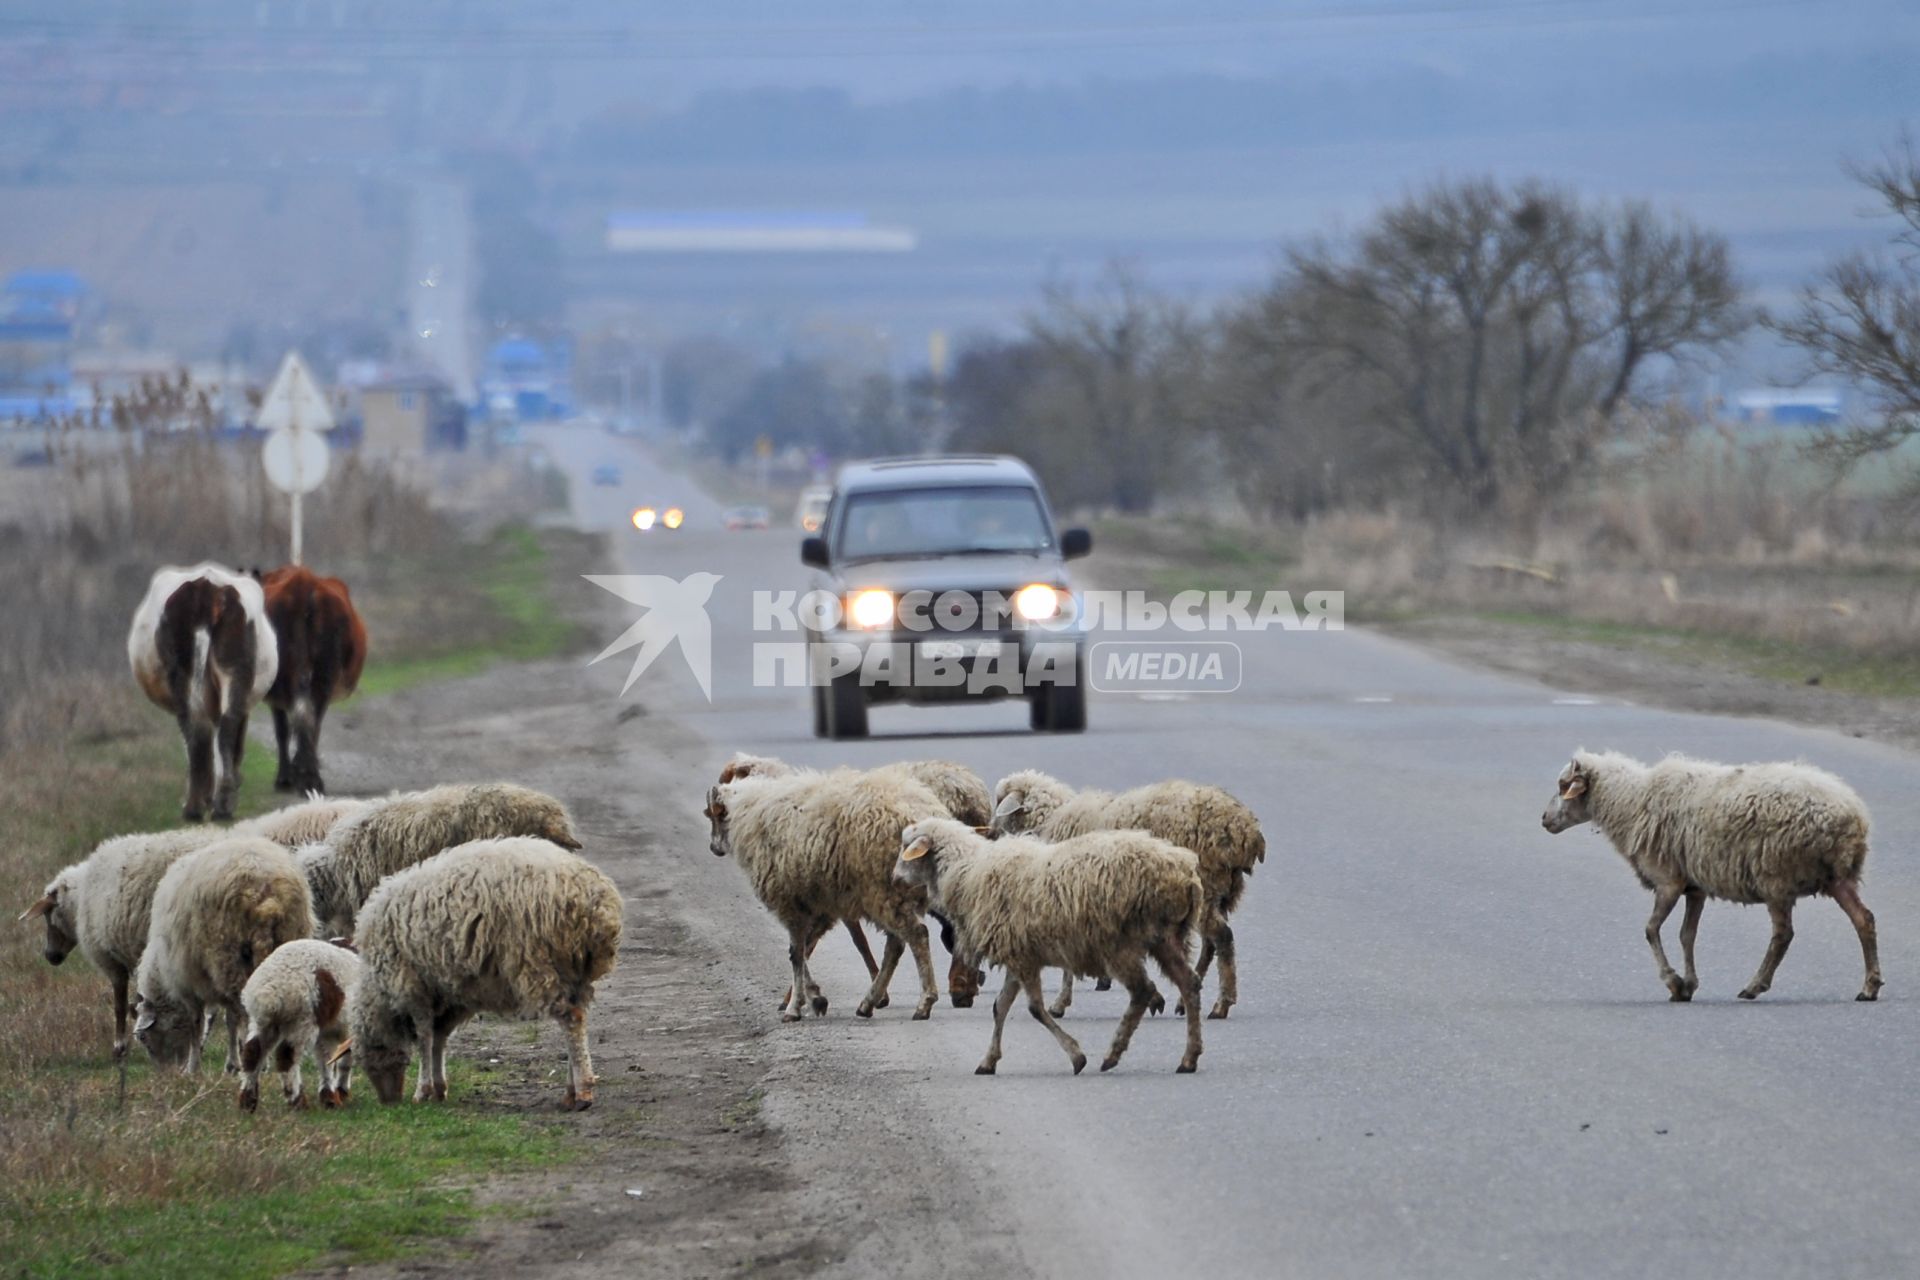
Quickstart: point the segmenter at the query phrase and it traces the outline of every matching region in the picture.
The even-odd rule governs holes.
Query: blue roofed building
[[[74,411],[72,368],[76,329],[90,291],[81,277],[64,270],[15,271],[0,287],[0,422],[33,421],[63,416]]]

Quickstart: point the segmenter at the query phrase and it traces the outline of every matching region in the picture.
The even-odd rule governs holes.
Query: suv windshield
[[[1005,486],[887,490],[847,493],[838,535],[838,555],[845,560],[927,557],[964,554],[1029,553],[1051,549],[1052,536],[1037,494],[1030,486]]]

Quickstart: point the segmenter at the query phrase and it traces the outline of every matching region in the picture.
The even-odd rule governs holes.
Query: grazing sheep
[[[408,1060],[417,1045],[421,1064],[415,1101],[446,1099],[445,1050],[450,1034],[476,1012],[555,1019],[567,1034],[570,1069],[566,1108],[584,1111],[594,1099],[586,1017],[596,982],[615,967],[622,928],[622,899],[612,880],[589,863],[543,839],[516,837],[468,842],[387,878],[366,902],[356,945],[365,965],[350,1013],[351,1050],[384,1104],[400,1100]]]
[[[1143,962],[1150,954],[1180,993],[1188,1018],[1186,1048],[1177,1071],[1191,1073],[1202,1050],[1198,978],[1187,960],[1187,935],[1205,912],[1205,894],[1194,853],[1140,831],[1103,831],[1051,843],[1025,836],[991,840],[951,818],[913,823],[902,832],[895,879],[928,889],[931,899],[949,913],[975,955],[1006,969],[1008,978],[994,1006],[994,1034],[978,1074],[994,1074],[999,1060],[1005,1015],[1024,986],[1032,1016],[1050,1030],[1079,1073],[1087,1062],[1077,1042],[1055,1022],[1045,1004],[1039,976],[1043,967],[1061,967],[1070,973],[1111,974],[1125,985],[1132,998],[1100,1069],[1118,1065],[1153,993]]]
[[[188,1073],[198,1072],[205,1011],[209,1005],[229,1013],[228,1072],[238,1072],[237,1028],[242,1015],[241,994],[254,969],[282,944],[313,934],[309,889],[288,851],[258,835],[226,838],[180,857],[162,876],[153,898],[148,938],[137,972],[138,1008],[134,1034],[158,1064],[182,1063]]]
[[[899,830],[942,807],[925,786],[906,777],[882,777],[848,771],[773,778],[750,777],[710,788],[705,812],[711,823],[710,850],[719,857],[735,853],[760,900],[788,930],[794,982],[783,1018],[789,1022],[803,1018],[810,994],[814,1013],[825,1014],[828,1003],[808,973],[807,959],[815,942],[839,920],[870,920],[888,935],[882,961],[855,1015],[867,1018],[884,1003],[888,986],[904,949],[911,947],[923,988],[913,1019],[927,1019],[938,995],[924,922],[925,894],[891,879]]]
[[[1553,835],[1590,820],[1606,836],[1656,898],[1645,933],[1671,1001],[1688,1002],[1698,987],[1693,944],[1706,898],[1768,906],[1773,934],[1757,974],[1738,996],[1749,1001],[1767,990],[1793,936],[1791,912],[1797,899],[1818,893],[1832,897],[1856,928],[1862,947],[1866,976],[1857,1000],[1874,1001],[1882,987],[1874,916],[1860,898],[1859,883],[1868,850],[1870,817],[1861,798],[1836,776],[1805,763],[1768,763],[1728,766],[1674,755],[1650,766],[1618,753],[1578,750],[1558,778],[1557,793],[1542,816],[1542,825]],[[1674,974],[1663,948],[1660,929],[1681,898],[1687,903],[1681,931],[1685,975]]]
[[[865,771],[879,776],[908,777],[923,783],[939,800],[944,813],[971,826],[983,826],[991,822],[993,795],[975,772],[953,761],[935,760],[897,762]],[[951,922],[939,919],[942,944],[950,956],[949,995],[955,1007],[970,1007],[985,977],[958,953]],[[723,767],[719,780],[722,785],[746,777],[785,777],[814,772],[771,757],[754,756],[740,751]],[[878,971],[862,927],[855,921],[846,921],[846,927],[871,976]],[[789,991],[782,1001],[783,1009],[790,995]]]
[[[336,825],[323,843],[300,850],[300,864],[314,890],[317,918],[328,936],[352,934],[357,911],[384,878],[456,846],[477,840],[518,836],[541,838],[573,851],[582,847],[561,801],[530,788],[508,783],[446,785],[370,802],[366,808]]]
[[[332,798],[313,794],[307,800],[234,824],[232,833],[261,835],[290,850],[324,840],[338,823],[367,809],[373,802],[360,799]]]
[[[114,1058],[124,1057],[128,1047],[129,986],[146,946],[154,893],[167,870],[182,856],[228,837],[228,831],[211,825],[166,832],[120,836],[102,842],[87,859],[62,870],[48,885],[43,896],[20,916],[21,921],[44,916],[46,930],[45,959],[57,967],[77,946],[95,968],[108,977],[112,987],[115,1019]]]
[[[195,822],[209,814],[217,821],[232,818],[249,711],[272,687],[278,671],[278,646],[259,581],[210,562],[189,568],[165,567],[156,571],[132,621],[127,643],[130,666],[139,686],[152,702],[175,717],[187,749],[189,776],[182,818]]]
[[[1264,858],[1267,844],[1257,819],[1248,807],[1219,787],[1178,780],[1155,783],[1118,793],[1072,788],[1046,774],[1032,770],[1013,773],[1000,781],[995,790],[994,830],[1004,834],[1031,834],[1053,842],[1099,830],[1142,830],[1196,853],[1209,909],[1196,926],[1203,941],[1196,971],[1202,981],[1217,954],[1220,970],[1220,991],[1208,1018],[1225,1018],[1237,1000],[1237,969],[1233,931],[1227,922],[1243,895],[1246,878]],[[1071,1003],[1072,974],[1068,974],[1052,1012],[1059,1017]]]
[[[348,1006],[363,968],[357,955],[343,946],[311,939],[297,939],[278,948],[259,965],[242,990],[241,1001],[248,1023],[248,1033],[241,1050],[242,1084],[239,1095],[240,1109],[253,1112],[259,1104],[259,1072],[270,1054],[282,1077],[284,1094],[290,1108],[304,1109],[308,1106],[299,1063],[305,1053],[314,1052],[321,1074],[320,1100],[323,1107],[340,1107],[348,1101],[351,1054],[335,1054],[345,1038]]]

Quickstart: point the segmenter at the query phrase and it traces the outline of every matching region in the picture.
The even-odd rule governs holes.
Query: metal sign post
[[[298,353],[289,350],[265,396],[255,425],[270,432],[262,450],[262,462],[271,483],[290,496],[291,563],[301,565],[303,553],[303,496],[323,482],[329,467],[330,451],[322,434],[335,426],[325,398]]]

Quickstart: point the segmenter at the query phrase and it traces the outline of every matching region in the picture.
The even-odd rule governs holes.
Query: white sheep
[[[1194,852],[1199,861],[1200,875],[1207,894],[1208,912],[1196,925],[1203,942],[1196,971],[1202,982],[1216,955],[1220,964],[1219,993],[1209,1018],[1225,1018],[1238,997],[1234,934],[1227,921],[1244,894],[1245,882],[1265,856],[1266,842],[1257,818],[1247,806],[1219,787],[1173,779],[1117,793],[1073,788],[1044,773],[1030,770],[1010,774],[996,785],[993,827],[1003,834],[1032,834],[1052,842],[1099,830],[1142,830]],[[1067,974],[1052,1012],[1059,1017],[1071,1003],[1073,974]]]
[[[594,1099],[586,1017],[596,982],[615,967],[622,930],[622,899],[611,880],[587,861],[542,839],[515,837],[466,843],[388,877],[365,903],[355,944],[365,966],[350,1012],[351,1050],[383,1104],[400,1100],[408,1061],[417,1046],[421,1065],[415,1101],[446,1099],[445,1050],[451,1032],[477,1012],[555,1019],[567,1035],[569,1062],[566,1108],[584,1111]]]
[[[217,826],[198,826],[165,832],[117,836],[101,843],[86,860],[63,869],[48,885],[42,897],[20,916],[21,921],[44,916],[46,932],[44,956],[51,965],[60,965],[76,946],[95,968],[110,979],[115,1019],[114,1058],[123,1057],[128,1049],[129,985],[146,947],[153,896],[167,869],[186,854],[228,837],[227,831]]]
[[[205,1011],[211,1006],[227,1011],[229,1030],[228,1072],[238,1072],[237,1029],[243,1016],[240,996],[253,970],[281,944],[313,934],[309,890],[289,852],[259,836],[230,837],[183,855],[165,871],[153,896],[148,937],[137,973],[138,1006],[134,1034],[158,1064],[182,1063],[188,1073],[198,1072]]]
[[[889,983],[905,948],[912,950],[923,988],[913,1018],[926,1020],[938,996],[925,924],[925,894],[891,879],[898,832],[913,821],[942,810],[939,800],[917,780],[849,772],[749,778],[710,788],[705,813],[711,824],[710,850],[720,857],[735,854],[760,900],[788,930],[794,982],[783,1018],[791,1022],[804,1016],[810,993],[813,1012],[824,1015],[828,1002],[811,979],[807,963],[813,944],[838,921],[872,921],[887,934],[886,947],[870,988],[854,1012],[864,1018],[883,1005]]]
[[[384,878],[446,850],[475,840],[519,836],[537,837],[576,851],[581,846],[564,805],[551,795],[510,783],[445,785],[377,800],[334,826],[323,843],[300,849],[299,862],[314,892],[316,916],[328,936],[353,934],[357,910]]]
[[[1087,974],[1111,974],[1127,988],[1131,1000],[1100,1069],[1117,1066],[1153,994],[1143,961],[1150,955],[1181,994],[1187,1014],[1187,1046],[1177,1071],[1194,1072],[1202,1049],[1198,978],[1186,959],[1188,935],[1205,912],[1205,893],[1192,852],[1140,831],[1103,831],[1051,843],[1027,836],[991,840],[951,818],[913,823],[902,832],[894,878],[927,889],[932,901],[950,914],[965,941],[982,960],[1006,968],[1007,981],[995,1003],[993,1037],[978,1074],[996,1072],[1006,1014],[1022,988],[1027,991],[1030,1013],[1051,1031],[1079,1073],[1087,1062],[1077,1042],[1055,1022],[1045,1003],[1039,977],[1044,966]]]
[[[936,759],[898,762],[879,766],[864,772],[883,777],[905,777],[922,783],[940,802],[942,810],[922,816],[940,816],[940,812],[972,826],[983,826],[991,821],[994,797],[982,779],[966,766],[953,761]],[[958,950],[951,923],[937,916],[943,946],[952,958],[949,974],[949,996],[955,1007],[971,1007],[983,977]],[[718,781],[723,784],[749,777],[787,777],[818,772],[774,758],[737,752],[723,768]],[[871,977],[878,971],[862,926],[850,919],[845,926]],[[782,998],[781,1007],[785,1009],[791,991]],[[886,1007],[884,997],[877,1007]]]
[[[313,1052],[321,1074],[320,1103],[329,1108],[345,1105],[349,1098],[351,1054],[335,1054],[346,1037],[347,1010],[363,969],[359,957],[346,947],[313,939],[297,939],[277,948],[257,967],[242,990],[241,1001],[248,1027],[240,1058],[243,1079],[238,1102],[243,1111],[258,1108],[260,1071],[270,1055],[281,1076],[288,1106],[304,1110],[308,1105],[300,1068],[302,1055]]]
[[[1751,1000],[1767,990],[1793,936],[1791,912],[1797,899],[1818,893],[1832,897],[1854,925],[1862,946],[1866,978],[1857,1000],[1874,1001],[1882,987],[1874,916],[1860,898],[1859,884],[1868,850],[1870,820],[1864,801],[1838,777],[1805,763],[1770,763],[1727,766],[1674,755],[1650,766],[1619,753],[1577,751],[1559,776],[1556,794],[1541,818],[1544,828],[1553,835],[1591,820],[1656,896],[1645,933],[1671,1001],[1688,1002],[1698,988],[1693,949],[1698,923],[1707,897],[1768,906],[1773,928],[1770,944],[1755,976],[1738,996]],[[1687,904],[1681,931],[1685,975],[1675,974],[1664,952],[1660,929],[1682,897]]]
[[[337,824],[366,810],[374,801],[360,799],[327,797],[315,794],[303,801],[234,824],[231,830],[236,834],[261,835],[291,850],[325,840]]]

